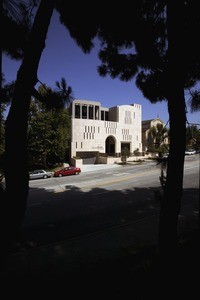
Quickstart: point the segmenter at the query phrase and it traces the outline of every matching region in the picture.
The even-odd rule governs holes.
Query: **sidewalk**
[[[122,164],[112,163],[114,164],[86,164],[81,166],[81,171],[84,172],[91,172],[99,170],[110,170],[119,168],[123,168],[126,167],[126,165],[123,166]],[[143,161],[142,164],[150,164],[155,165],[155,161],[145,160],[147,161]],[[135,165],[140,164],[142,163],[136,161],[134,162],[127,162],[127,166],[128,166],[129,165]]]
[[[121,165],[117,164],[85,164],[84,166],[84,163],[81,167],[81,172],[91,172],[101,170],[107,170],[112,169],[110,170],[122,167]]]

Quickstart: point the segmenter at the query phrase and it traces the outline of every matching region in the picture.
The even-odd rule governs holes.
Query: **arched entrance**
[[[106,154],[110,156],[115,156],[115,144],[116,142],[114,137],[112,136],[108,136],[106,140]]]

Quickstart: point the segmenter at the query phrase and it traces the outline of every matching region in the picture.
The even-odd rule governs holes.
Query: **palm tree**
[[[161,146],[163,146],[165,145],[165,141],[168,137],[168,129],[162,124],[159,123],[155,125],[157,126],[152,126],[149,131],[149,138],[150,144],[149,146],[156,150],[160,152],[161,150]]]
[[[59,90],[59,96],[60,94],[62,101],[63,99],[63,106],[64,108],[66,104],[67,109],[69,107],[71,103],[74,98],[72,94],[72,89],[71,87],[67,85],[66,79],[62,77],[61,80],[61,82],[57,81],[56,80],[56,85]]]

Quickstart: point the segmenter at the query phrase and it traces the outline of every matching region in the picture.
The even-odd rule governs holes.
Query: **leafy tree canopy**
[[[65,160],[66,153],[69,152],[70,145],[69,140],[71,135],[70,126],[70,118],[68,113],[65,108],[59,109],[59,115],[56,108],[50,110],[46,109],[45,105],[36,99],[32,99],[30,109],[29,115],[28,130],[28,144],[29,164],[30,166],[41,165],[47,167],[51,163],[63,161]]]
[[[103,7],[96,8],[96,4],[90,6],[90,16],[85,23],[84,5],[76,14],[77,21],[74,25],[74,16],[69,14],[64,1],[57,1],[57,9],[60,14],[60,20],[69,30],[71,35],[87,54],[94,45],[94,39],[97,35],[101,42],[101,48],[99,52],[99,57],[102,63],[98,68],[99,74],[103,76],[109,75],[113,78],[119,77],[122,80],[127,81],[136,76],[136,85],[142,92],[145,98],[149,99],[153,103],[167,99],[169,94],[169,88],[168,84],[169,72],[168,64],[169,54],[167,29],[168,21],[171,17],[167,10],[167,1],[160,0],[143,0],[131,2],[131,8],[126,5],[116,7],[113,13]],[[180,74],[183,74],[185,89],[193,87],[200,79],[200,44],[196,43],[196,39],[200,25],[200,15],[197,1],[191,1],[190,0],[177,2],[181,17],[177,16],[177,23],[172,25],[179,31],[180,38],[177,41],[177,50],[180,58],[178,64]]]
[[[13,0],[2,0],[2,24],[6,30],[2,30],[2,50],[8,55],[12,58],[19,60],[23,58],[25,49],[26,49],[28,40],[28,36],[32,23],[33,11],[39,1],[27,0],[19,0],[21,1]]]

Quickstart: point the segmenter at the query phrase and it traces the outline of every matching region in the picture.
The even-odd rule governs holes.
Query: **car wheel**
[[[46,179],[47,177],[47,175],[44,175],[43,178]]]
[[[60,177],[62,177],[62,174],[57,175]]]

